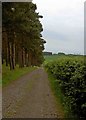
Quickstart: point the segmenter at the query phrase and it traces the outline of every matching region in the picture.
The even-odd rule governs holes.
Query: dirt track
[[[63,117],[63,115],[58,108],[55,98],[51,90],[49,83],[47,74],[44,70],[43,68],[37,68],[39,69],[35,70],[32,72],[11,83],[10,85],[4,88],[3,89],[3,109],[2,114],[3,112],[3,118],[54,118]]]

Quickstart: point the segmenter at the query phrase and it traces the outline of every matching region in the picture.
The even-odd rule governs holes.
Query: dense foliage
[[[41,18],[43,17],[36,12],[37,6],[31,2],[3,2],[2,5],[2,27],[3,31],[2,36],[2,64],[5,60],[7,66],[10,65],[10,69],[14,69],[16,64],[19,64],[20,67],[35,65],[40,65],[43,61],[43,56],[42,52],[44,49],[44,45],[45,41],[42,37],[41,33],[43,30],[42,26],[39,20],[39,18]]]
[[[86,65],[84,63],[84,58],[82,57],[65,57],[61,58],[63,57],[59,58],[56,61],[48,62],[45,64],[46,69],[54,76],[56,84],[59,84],[60,87],[63,95],[64,96],[63,100],[64,98],[64,103],[62,103],[70,107],[68,108],[70,109],[68,114],[69,118],[71,116],[70,114],[74,115],[72,116],[74,117],[81,118],[85,118],[86,116]]]

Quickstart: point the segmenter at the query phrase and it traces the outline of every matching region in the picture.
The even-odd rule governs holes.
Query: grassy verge
[[[2,84],[2,74],[0,72],[0,88]]]
[[[28,73],[29,72],[30,72],[36,69],[36,67],[30,67],[18,68],[20,67],[16,66],[15,70],[10,71],[9,67],[6,67],[4,64],[2,67],[2,83],[3,87],[8,85],[9,84],[13,81],[16,80],[22,76]]]
[[[68,118],[69,111],[69,107],[65,104],[65,101],[67,101],[65,97],[64,99],[63,93],[62,95],[61,89],[58,82],[51,73],[46,70],[48,74],[48,78],[50,83],[51,88],[55,96],[57,104],[57,106],[60,112],[60,115],[61,113],[64,118]]]

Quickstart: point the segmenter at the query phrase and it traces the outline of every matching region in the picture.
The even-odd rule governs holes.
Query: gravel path
[[[2,102],[3,107],[2,108],[3,118],[55,118],[62,117],[62,113],[59,112],[58,107],[56,103],[56,101],[52,92],[50,88],[50,87],[47,74],[44,70],[43,68],[37,68],[39,69],[35,70],[32,72],[11,83],[10,85],[4,88],[3,88],[2,92],[3,90],[3,104]]]
[[[2,116],[2,87],[0,85],[0,120],[1,120]]]

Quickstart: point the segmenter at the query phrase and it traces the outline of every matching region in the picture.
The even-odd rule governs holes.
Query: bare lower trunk
[[[28,58],[29,66],[31,66],[31,52],[28,53]]]
[[[13,43],[12,46],[12,69],[15,69],[15,43]]]
[[[19,55],[18,59],[19,67],[22,67],[22,61],[21,52],[21,48],[19,51],[18,57]]]
[[[26,65],[28,68],[29,64],[28,57],[28,53],[26,53]]]
[[[10,70],[12,70],[12,45],[13,44],[9,43],[9,60],[10,66]]]
[[[6,52],[6,66],[8,66],[9,60],[9,56],[8,47],[7,45]]]
[[[24,48],[22,48],[22,67],[24,67],[24,56],[25,58],[24,53]]]
[[[25,66],[25,50],[23,48],[23,66]]]
[[[15,67],[15,42],[13,45],[13,59],[14,69]]]
[[[24,56],[23,49],[20,48],[19,53],[19,61],[18,59],[19,63],[19,67],[24,67]]]
[[[10,69],[11,70],[15,69],[15,47],[13,43],[9,43],[9,57]]]

